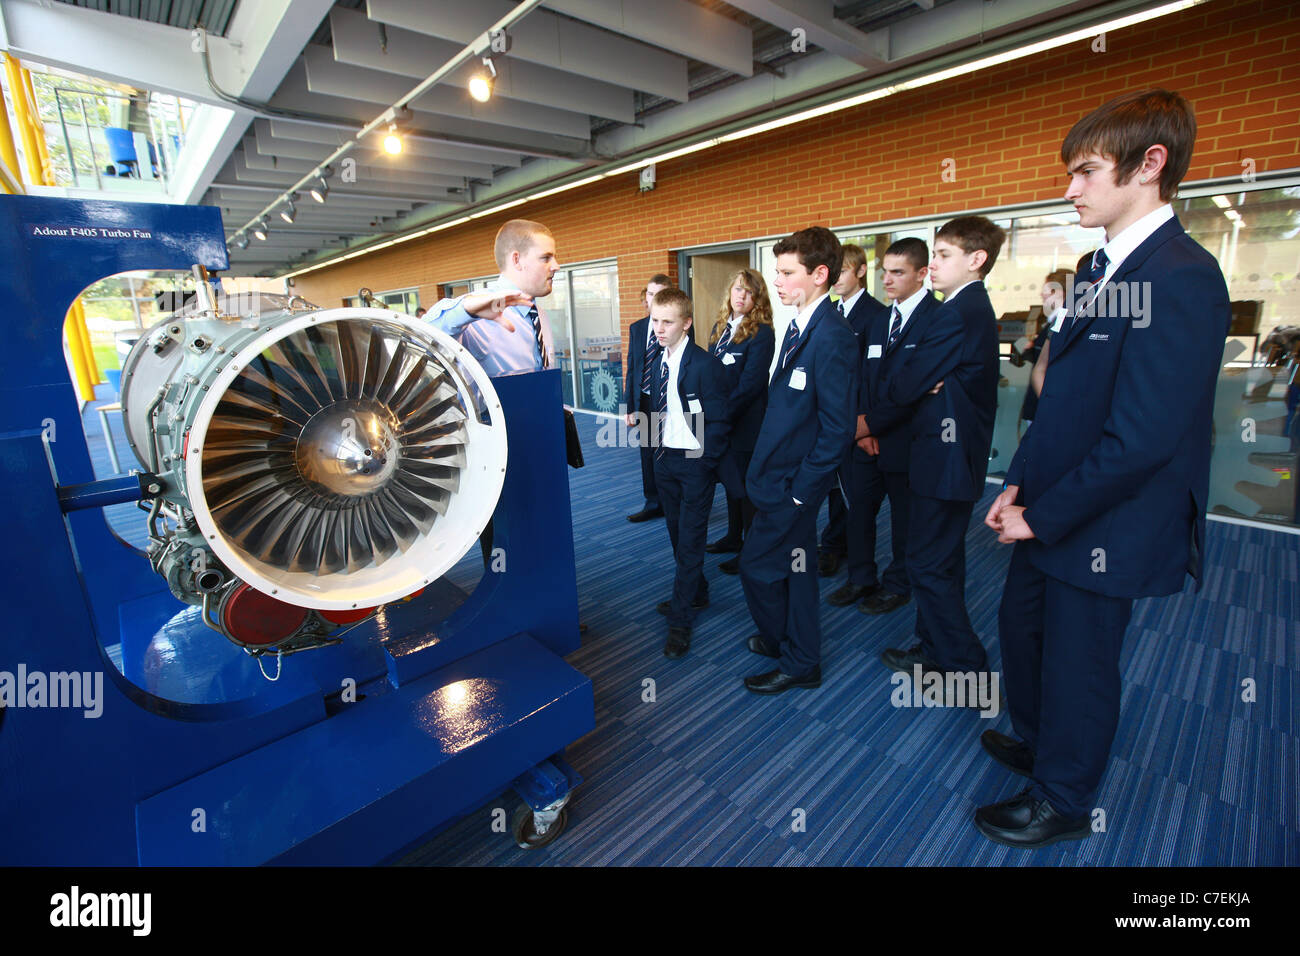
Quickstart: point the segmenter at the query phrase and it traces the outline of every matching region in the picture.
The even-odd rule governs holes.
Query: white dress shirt
[[[1109,280],[1125,258],[1167,221],[1173,218],[1175,214],[1171,204],[1165,203],[1159,207],[1128,226],[1113,238],[1109,239],[1102,248],[1107,256],[1108,262],[1103,278],[1103,283]]]
[[[696,450],[701,447],[690,427],[685,414],[678,389],[678,377],[682,358],[686,350],[688,340],[685,335],[672,350],[665,349],[660,363],[668,367],[668,377],[666,403],[666,418],[664,422],[663,439],[664,447],[687,450]]]
[[[891,306],[890,321],[892,322],[893,309],[897,307],[900,317],[899,335],[901,335],[911,315],[927,293],[927,289],[923,286],[905,300],[897,301]],[[888,337],[888,328],[885,333]]]

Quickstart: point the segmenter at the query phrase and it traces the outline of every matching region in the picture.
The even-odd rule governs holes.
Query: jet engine
[[[489,378],[463,347],[428,324],[393,311],[368,308],[321,309],[296,296],[217,296],[198,268],[200,296],[141,336],[122,368],[122,408],[127,439],[156,491],[149,502],[149,560],[178,599],[203,608],[203,621],[252,654],[283,654],[338,642],[337,631],[367,618],[385,603],[412,597],[460,560],[490,519],[501,491],[508,452],[501,408]]]

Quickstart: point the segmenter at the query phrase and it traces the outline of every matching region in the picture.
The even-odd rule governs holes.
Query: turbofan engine
[[[506,441],[501,409],[490,380],[462,346],[429,325],[393,311],[357,308],[319,309],[297,296],[215,296],[198,269],[199,299],[143,334],[122,368],[122,405],[126,437],[149,478],[149,559],[178,599],[202,608],[204,622],[252,654],[284,654],[337,642],[339,629],[360,622],[388,602],[413,597],[464,556],[493,513],[505,477]]]

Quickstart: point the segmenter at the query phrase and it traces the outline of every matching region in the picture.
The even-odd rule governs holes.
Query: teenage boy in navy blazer
[[[877,587],[875,560],[875,518],[884,495],[883,486],[872,464],[868,463],[864,474],[854,475],[855,461],[862,460],[851,444],[835,482],[828,494],[828,522],[823,531],[819,548],[818,571],[821,576],[834,576],[846,556],[849,564],[849,582],[831,595],[827,601],[834,606],[846,606]],[[888,314],[888,310],[866,290],[867,256],[861,247],[851,243],[842,245],[842,269],[831,290],[841,297],[836,305],[854,332],[860,361],[870,330]]]
[[[777,365],[769,387],[768,404],[746,477],[746,489],[758,512],[741,551],[740,568],[745,597],[759,632],[748,640],[750,651],[775,659],[776,668],[745,678],[745,686],[754,693],[773,694],[795,687],[820,687],[821,669],[818,577],[812,557],[817,549],[816,517],[853,436],[857,389],[857,346],[851,329],[829,298],[829,288],[841,269],[841,247],[833,233],[822,227],[809,227],[779,241],[774,247],[776,258],[776,288],[783,303],[798,309],[778,349]]]
[[[668,617],[669,631],[663,654],[670,658],[681,658],[689,648],[695,611],[708,605],[708,589],[703,570],[708,521],[714,494],[719,459],[726,452],[729,429],[726,413],[729,380],[717,358],[691,340],[688,334],[694,320],[691,298],[677,288],[662,289],[652,300],[651,317],[662,356],[655,370],[655,413],[651,426],[655,476],[675,559],[675,573],[671,600],[659,604],[659,611]]]
[[[1007,699],[1015,739],[987,731],[980,740],[993,759],[1030,780],[1030,787],[1013,799],[978,809],[975,825],[993,841],[1026,848],[1085,837],[1120,713],[1120,650],[1134,599],[1179,592],[1188,573],[1198,577],[1204,543],[1215,386],[1231,317],[1227,286],[1216,260],[1183,230],[1170,204],[1190,162],[1197,127],[1191,106],[1180,94],[1151,89],[1114,99],[1074,124],[1060,150],[1070,181],[1066,197],[1079,211],[1081,226],[1104,228],[1104,246],[1082,259],[1062,327],[1050,340],[1048,364],[1035,416],[1011,463],[1005,487],[984,519],[1004,543],[1015,542],[998,617]]]
[[[648,282],[643,292],[647,313],[645,317],[632,323],[629,329],[628,363],[624,395],[626,406],[626,423],[630,429],[636,424],[636,413],[640,411],[643,422],[648,423],[654,406],[652,369],[662,353],[655,338],[649,313],[653,298],[660,291],[671,286],[671,281],[667,275],[655,274]],[[644,423],[640,437],[640,459],[645,503],[642,510],[627,516],[627,520],[636,523],[663,516],[655,483],[653,449],[648,437],[649,425]]]
[[[983,282],[996,260],[1006,234],[986,217],[968,216],[948,221],[936,234],[929,275],[934,289],[946,296],[904,367],[888,378],[888,400],[899,406],[915,405],[910,421],[907,569],[917,610],[916,644],[906,650],[888,648],[880,657],[889,668],[911,675],[918,664],[924,672],[984,673],[988,655],[971,625],[965,603],[965,538],[973,506],[983,493],[996,409],[1000,366],[996,318]]]
[[[929,257],[928,245],[919,238],[909,237],[895,241],[882,256],[883,287],[891,303],[884,322],[873,328],[865,347],[861,370],[860,407],[856,453],[875,464],[890,501],[892,561],[881,577],[880,587],[860,599],[858,609],[864,613],[882,614],[891,612],[911,601],[911,585],[906,566],[909,513],[908,475],[911,446],[910,420],[916,405],[896,405],[887,398],[890,377],[905,368],[939,308],[939,302],[925,287]]]

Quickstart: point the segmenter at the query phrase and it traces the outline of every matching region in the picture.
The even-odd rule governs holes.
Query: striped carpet
[[[590,629],[569,662],[594,681],[597,729],[568,749],[567,758],[587,780],[570,805],[567,832],[549,847],[526,853],[493,827],[495,807],[512,814],[519,798],[505,793],[403,858],[406,865],[976,865],[1059,866],[1276,865],[1300,863],[1300,720],[1300,536],[1211,522],[1204,589],[1136,603],[1121,662],[1125,680],[1120,725],[1097,802],[1106,828],[1089,839],[1026,853],[991,844],[969,822],[976,807],[1015,795],[1023,782],[985,757],[977,736],[988,727],[1010,732],[1006,715],[987,721],[971,710],[893,707],[889,673],[877,659],[881,649],[910,644],[913,605],[880,619],[822,605],[824,686],[761,699],[743,690],[740,678],[769,668],[743,647],[752,627],[737,578],[717,573],[718,555],[706,559],[712,605],[698,616],[690,654],[676,662],[662,657],[666,623],[654,608],[671,590],[671,555],[663,521],[631,525],[623,517],[642,506],[636,449],[597,447],[598,419],[578,415],[588,467],[570,473],[581,616]],[[978,521],[993,494],[992,485],[968,532],[968,608],[997,668],[996,612],[1009,554]],[[476,548],[449,576],[470,587],[482,569]],[[720,491],[711,517],[710,540],[726,529]],[[882,511],[877,555],[888,554],[889,522]],[[843,582],[823,578],[824,596]],[[98,469],[104,447],[91,438]],[[98,432],[94,414],[87,414],[87,432]],[[126,508],[134,532],[142,517]]]

